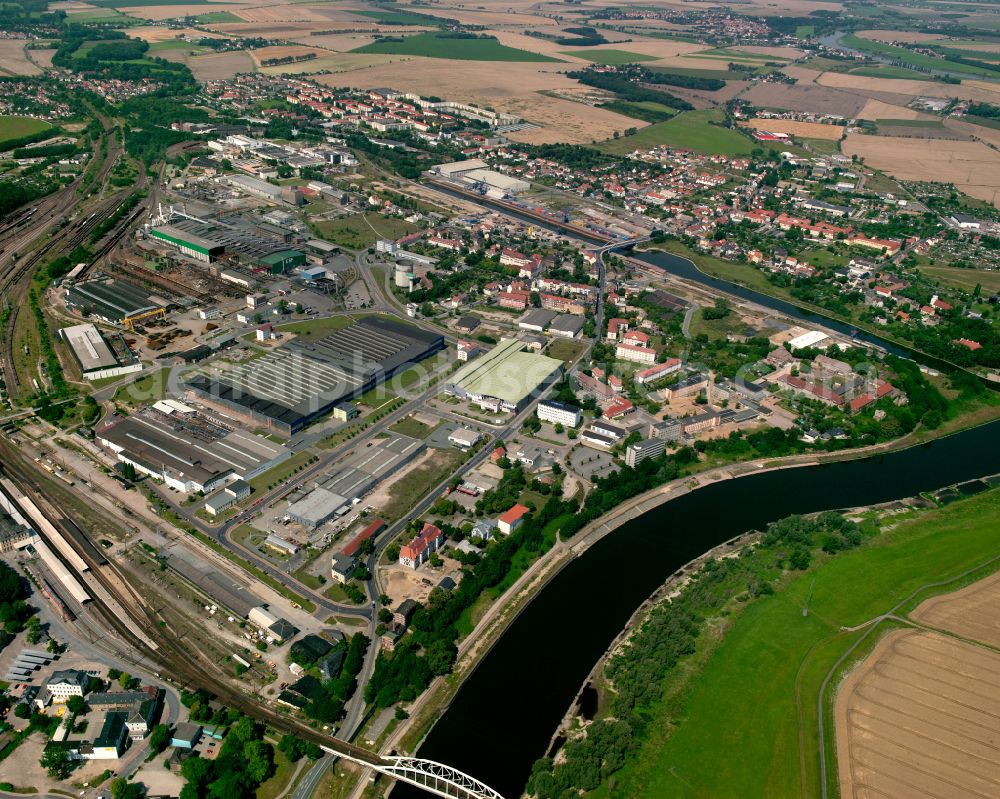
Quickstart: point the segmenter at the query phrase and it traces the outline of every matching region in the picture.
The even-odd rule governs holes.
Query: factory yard
[[[1000,653],[928,631],[906,630],[889,633],[840,688],[836,709],[841,795],[855,799],[877,796],[889,799],[955,799],[972,796],[996,796],[1000,788],[1000,766],[994,742],[1000,734]],[[973,617],[995,616],[995,610],[983,606]]]

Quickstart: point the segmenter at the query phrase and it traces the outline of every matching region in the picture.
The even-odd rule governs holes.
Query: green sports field
[[[722,120],[721,112],[713,110],[696,110],[682,113],[668,121],[641,128],[634,135],[604,142],[598,146],[603,151],[614,154],[624,154],[637,149],[647,149],[663,144],[709,154],[730,155],[748,155],[755,147],[754,142],[748,137],[734,130],[711,124]]]
[[[655,56],[615,49],[599,49],[597,50],[581,50],[563,51],[563,54],[587,60],[596,63],[606,65],[617,65],[657,60]]]
[[[5,142],[38,133],[52,126],[47,122],[28,117],[16,116],[0,116],[0,147]]]
[[[845,632],[842,628],[858,625],[891,609],[913,591],[930,583],[949,580],[996,554],[996,531],[1000,525],[1000,490],[995,490],[939,508],[898,517],[860,548],[822,561],[794,577],[784,589],[749,604],[700,640],[698,650],[649,719],[650,736],[617,778],[616,788],[609,794],[599,790],[595,796],[665,799],[676,797],[791,797],[820,795],[817,702],[820,685],[843,653],[856,641],[863,631]],[[904,614],[930,595],[954,590],[993,571],[997,563],[966,579],[922,592],[899,611]],[[870,636],[849,661],[856,664],[893,625],[882,621],[883,629]],[[827,763],[836,776],[833,731],[829,723]],[[833,696],[830,690],[825,718],[829,722]],[[836,671],[830,686],[835,686],[843,672]]]
[[[493,38],[456,38],[443,33],[429,32],[403,37],[387,37],[351,51],[355,53],[392,54],[459,60],[523,62],[558,62],[559,60],[536,53],[505,46]]]

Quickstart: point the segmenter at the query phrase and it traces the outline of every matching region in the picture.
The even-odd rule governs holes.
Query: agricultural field
[[[655,56],[616,49],[591,49],[589,50],[581,50],[561,51],[565,55],[582,59],[598,64],[609,65],[617,65],[657,60]]]
[[[439,33],[423,33],[410,36],[382,38],[360,48],[352,52],[363,53],[421,56],[454,60],[529,62],[553,62],[559,60],[554,58],[540,54],[505,46],[493,38],[457,38]]]
[[[989,69],[948,61],[904,48],[878,42],[848,33],[842,39],[845,46],[887,57],[912,66],[927,70],[938,70],[965,75],[970,75],[995,78],[1000,77],[1000,69]]]
[[[756,145],[750,138],[734,130],[709,123],[721,121],[723,115],[717,111],[689,111],[680,114],[668,121],[641,128],[636,134],[600,144],[600,149],[613,154],[623,154],[638,149],[648,149],[662,144],[710,154],[731,155],[748,155]]]
[[[943,285],[952,286],[971,291],[978,285],[982,286],[983,291],[989,293],[1000,292],[1000,272],[942,266],[928,266],[920,265],[920,272],[930,279],[939,281]]]
[[[8,141],[35,134],[52,127],[48,122],[28,117],[16,116],[0,116],[0,146]]]
[[[260,67],[258,71],[267,74],[277,75],[292,74],[314,74],[322,71],[338,73],[369,68],[375,66],[403,61],[410,61],[414,59],[403,56],[397,56],[355,53],[351,52],[343,53],[336,53],[330,52],[313,59],[292,63]]]
[[[944,507],[896,518],[858,549],[819,561],[807,571],[793,575],[789,583],[774,594],[754,601],[700,640],[696,654],[648,720],[651,736],[617,778],[619,795],[645,799],[665,797],[819,796],[817,713],[817,695],[823,679],[864,630],[845,631],[885,612],[923,585],[952,579],[984,561],[992,551],[1000,508],[1000,492],[995,490]],[[733,724],[732,719],[751,719],[748,724]],[[827,712],[828,728],[833,732],[832,716]],[[949,591],[946,584],[931,592]]]
[[[442,59],[411,58],[411,60],[360,68],[334,75],[319,75],[315,80],[326,85],[366,88],[374,86],[391,86],[400,90],[455,99],[518,115],[541,127],[516,132],[507,136],[513,140],[530,143],[565,142],[575,144],[588,144],[610,138],[614,132],[642,124],[626,116],[554,95],[579,92],[580,84],[563,74],[567,64],[506,62],[500,70],[495,62],[466,61],[460,64]],[[391,58],[387,56],[363,56],[351,52],[350,57]]]
[[[984,143],[972,141],[936,140],[931,147],[926,139],[916,138],[851,134],[843,141],[842,150],[848,156],[856,155],[865,159],[865,163],[901,180],[950,182],[970,196],[1000,206],[1000,157]]]
[[[980,642],[995,648],[1000,648],[1000,627],[990,609],[1000,607],[1000,572],[957,591],[929,599],[919,605],[911,615],[912,619],[925,625],[955,633],[964,638]]]
[[[1000,786],[1000,760],[992,756],[992,748],[987,742],[1000,736],[1000,719],[995,678],[1000,671],[1000,653],[930,631],[904,630],[891,633],[841,686],[836,713],[840,790],[842,799],[861,799],[875,795],[890,799],[975,796],[982,786]],[[982,620],[992,615],[990,607],[982,606],[971,612]]]
[[[345,216],[335,220],[318,222],[315,226],[323,238],[327,240],[349,249],[363,249],[373,246],[379,238],[396,239],[417,231],[417,227],[401,219],[387,218],[375,213],[365,213]]]
[[[29,59],[25,49],[26,41],[18,39],[0,39],[0,75],[38,75],[41,71],[38,66]]]
[[[212,11],[206,13],[198,14],[196,20],[198,24],[206,24],[229,23],[234,22],[238,23],[244,21],[241,17],[229,11]]]
[[[239,73],[254,71],[255,65],[251,56],[246,51],[226,51],[228,52],[209,53],[188,58],[186,62],[197,80],[202,81],[221,79],[232,77]]]
[[[842,139],[846,128],[842,126],[791,120],[757,118],[749,121],[746,127],[778,133],[785,133],[798,138],[806,138],[836,141]]]
[[[434,26],[441,23],[431,16],[402,9],[379,8],[372,10],[359,10],[351,9],[349,13],[375,20],[379,25],[394,26]]]

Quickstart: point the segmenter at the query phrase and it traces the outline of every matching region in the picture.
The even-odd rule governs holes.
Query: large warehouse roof
[[[238,407],[296,429],[310,419],[325,413],[339,402],[364,391],[381,375],[387,377],[406,364],[419,360],[443,347],[443,336],[380,317],[364,317],[355,324],[312,342],[294,341],[261,358],[235,368],[218,378],[196,377],[188,382],[189,386],[207,397]]]
[[[148,293],[133,285],[120,280],[109,279],[90,281],[79,283],[66,289],[67,303],[84,311],[115,322],[163,307],[156,303]]]
[[[287,455],[285,448],[262,437],[237,431],[227,432],[196,421],[167,420],[150,410],[116,421],[99,431],[99,438],[108,442],[134,462],[143,464],[155,471],[168,471],[185,476],[201,484],[209,483],[231,473],[243,478],[267,468]]]
[[[153,229],[149,232],[154,237],[179,246],[187,245],[207,255],[223,248],[220,243],[172,225],[164,225]]]
[[[455,374],[450,382],[472,395],[495,397],[515,405],[519,404],[525,399],[553,374],[562,368],[562,361],[545,356],[523,351],[524,342],[508,338],[484,356],[470,362]]]
[[[96,327],[88,323],[60,329],[60,334],[70,347],[84,372],[115,367],[118,363],[116,358]]]

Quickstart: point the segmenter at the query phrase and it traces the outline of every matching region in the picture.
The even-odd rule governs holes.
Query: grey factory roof
[[[62,338],[66,341],[84,372],[114,367],[118,365],[118,361],[96,327],[92,324],[87,323],[64,328],[59,331]]]
[[[518,321],[519,327],[527,327],[543,329],[557,316],[556,312],[540,308],[527,311]]]
[[[550,331],[554,332],[558,331],[575,335],[583,329],[585,321],[583,317],[577,315],[565,314],[559,314],[551,323],[549,327]]]
[[[162,307],[147,293],[138,287],[120,280],[112,279],[105,279],[78,283],[68,288],[66,294],[67,303],[84,311],[112,321],[117,321],[136,314]]]
[[[179,419],[168,420],[151,410],[118,420],[98,432],[98,437],[121,449],[132,460],[144,464],[157,471],[168,469],[204,483],[231,472],[241,477],[265,467],[282,456],[285,451],[283,447],[259,436],[237,431],[218,436],[205,426]]]
[[[261,605],[262,600],[253,594],[244,586],[209,566],[202,564],[196,565],[185,558],[194,556],[186,555],[180,547],[171,547],[163,557],[167,565],[221,606],[243,618],[247,617],[251,609]]]
[[[379,317],[366,317],[354,324],[313,342],[294,341],[257,360],[234,368],[218,378],[196,377],[187,384],[204,395],[295,427],[305,419],[325,412],[336,404],[361,392],[380,375],[390,376],[400,367],[420,359],[441,348],[444,339],[441,335]]]

